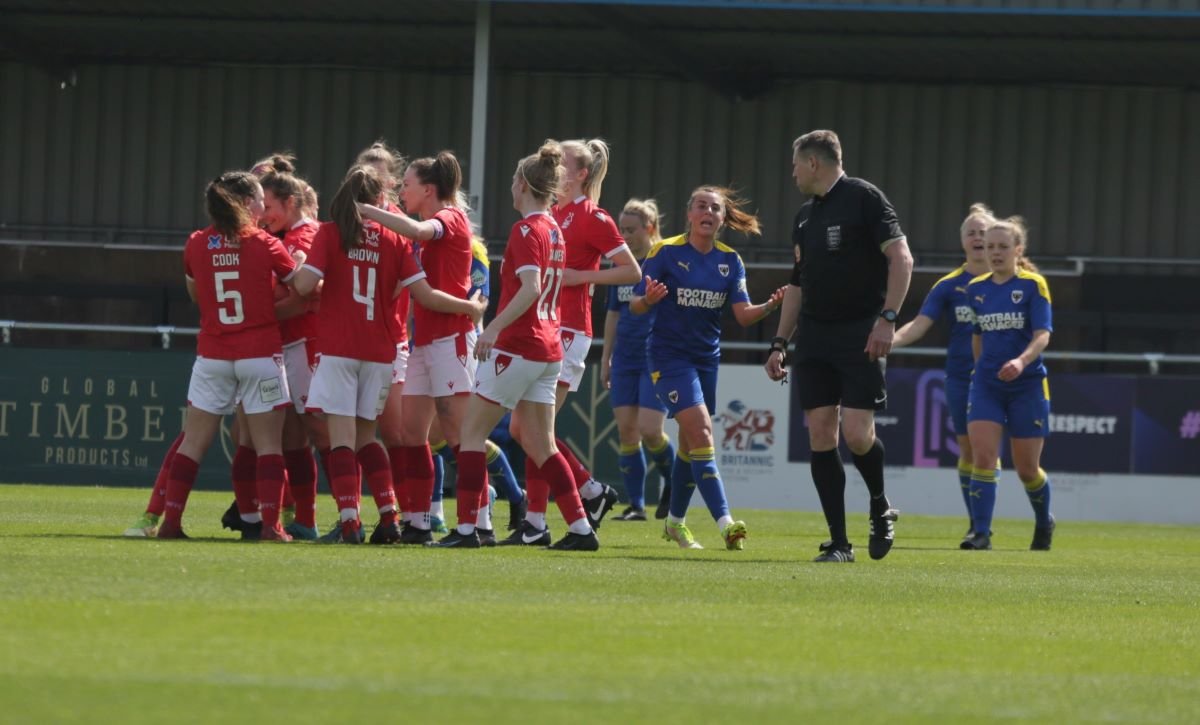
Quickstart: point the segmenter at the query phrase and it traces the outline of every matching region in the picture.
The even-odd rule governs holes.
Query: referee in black
[[[797,334],[794,375],[808,424],[811,448],[811,471],[832,539],[821,546],[816,562],[854,562],[854,551],[845,531],[845,472],[838,448],[839,407],[842,433],[870,493],[869,555],[880,560],[891,550],[897,513],[890,505],[884,490],[884,445],[875,437],[874,413],[886,409],[887,395],[884,377],[884,359],[891,349],[897,315],[909,287],[913,263],[897,214],[882,191],[867,181],[847,176],[843,171],[841,144],[833,130],[815,130],[797,138],[793,144],[794,179],[799,190],[810,197],[797,214],[792,230],[796,261],[781,311],[779,326],[765,368],[771,380],[786,380],[787,344],[794,330]]]

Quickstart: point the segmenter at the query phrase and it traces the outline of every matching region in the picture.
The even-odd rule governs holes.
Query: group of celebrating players
[[[592,339],[591,300],[595,285],[610,285],[602,375],[612,388],[630,505],[617,519],[645,520],[646,451],[665,481],[657,517],[666,519],[663,536],[685,548],[700,548],[684,521],[692,489],[699,488],[728,549],[742,549],[747,529],[731,515],[713,455],[712,426],[721,310],[730,303],[739,322],[752,325],[780,305],[782,288],[763,305],[750,305],[740,257],[715,237],[724,225],[757,232],[757,221],[727,188],[700,186],[688,202],[689,233],[661,242],[655,203],[632,199],[620,217],[622,230],[598,204],[610,152],[602,139],[547,142],[516,165],[510,192],[518,218],[505,245],[496,315],[482,327],[488,291],[487,254],[469,222],[459,163],[450,151],[408,162],[381,142],[363,150],[329,203],[329,222],[317,222],[317,194],[296,172],[294,157],[276,153],[245,171],[224,172],[204,192],[210,225],[191,234],[184,249],[185,284],[202,318],[183,429],[166,454],[146,512],[125,534],[186,539],[181,520],[202,459],[226,415],[237,412],[232,435],[238,444],[231,468],[235,500],[221,521],[247,539],[360,543],[367,540],[359,511],[364,478],[380,515],[369,542],[468,548],[496,545],[537,545],[559,550],[597,550],[596,528],[619,499],[616,490],[597,481],[554,432],[555,411],[580,384]],[[487,438],[511,410],[510,433],[526,453],[525,492],[518,487],[503,451]],[[441,511],[439,449],[457,461],[457,527],[446,529]],[[318,459],[336,503],[339,523],[323,536],[316,529]],[[489,471],[510,499],[510,535],[498,541],[491,521]],[[567,527],[553,544],[546,513],[551,493]],[[681,423],[678,453],[662,430],[668,412]],[[685,285],[665,284],[676,266],[693,268]]]
[[[966,264],[937,282],[915,320],[893,332],[912,266],[902,231],[886,197],[868,182],[844,176],[837,134],[819,130],[798,138],[792,152],[797,186],[811,197],[793,234],[798,256],[791,283],[756,305],[750,301],[742,259],[717,237],[723,227],[759,235],[759,221],[727,187],[700,186],[688,198],[686,232],[664,240],[653,200],[629,199],[616,222],[598,204],[610,152],[602,139],[549,141],[517,163],[510,188],[517,218],[505,244],[496,314],[482,326],[490,292],[487,251],[469,222],[459,162],[450,151],[409,162],[380,141],[361,152],[331,200],[327,222],[317,223],[317,194],[295,171],[295,159],[281,153],[212,180],[205,192],[210,225],[191,234],[183,251],[187,288],[202,318],[184,428],[165,457],[146,511],[126,535],[185,538],[181,519],[200,463],[226,415],[236,412],[231,474],[235,499],[221,522],[247,539],[421,545],[444,548],[520,545],[589,552],[600,548],[596,530],[618,500],[617,490],[599,482],[555,434],[555,413],[580,385],[593,336],[591,301],[596,284],[609,287],[600,376],[611,392],[628,507],[616,519],[645,521],[647,457],[664,481],[656,518],[665,519],[662,537],[686,549],[702,548],[685,521],[692,494],[698,488],[727,549],[742,550],[748,527],[732,516],[715,458],[713,428],[722,312],[727,306],[741,326],[753,325],[786,304],[766,367],[770,378],[784,380],[787,342],[794,329],[801,334],[796,367],[813,450],[813,475],[832,534],[816,561],[854,561],[844,522],[844,474],[836,450],[838,411],[868,425],[846,438],[871,493],[871,558],[887,556],[897,515],[883,492],[883,447],[874,435],[870,412],[887,403],[882,361],[889,349],[913,343],[943,316],[951,320],[946,393],[959,437],[961,490],[971,521],[962,549],[989,549],[1001,442],[1007,429],[1015,466],[1036,514],[1033,549],[1050,549],[1055,523],[1040,455],[1048,430],[1049,394],[1042,356],[1052,328],[1048,286],[1025,255],[1026,230],[1020,218],[996,219],[984,205],[973,206],[961,228]],[[510,412],[509,431],[526,455],[523,492],[502,449],[488,439]],[[338,509],[338,523],[323,536],[316,529],[318,458]],[[824,218],[858,194],[877,201],[854,211],[872,218],[853,235]],[[457,463],[456,527],[446,527],[440,483],[446,455]],[[510,502],[509,534],[498,540],[491,520],[492,478]],[[849,290],[819,271],[858,274],[845,260],[860,259],[862,297],[831,306]],[[360,497],[364,478],[380,517],[368,540],[362,526]],[[554,542],[546,516],[551,493],[567,527]],[[814,328],[849,331],[814,347]],[[679,423],[677,449],[663,431],[667,415]],[[859,327],[872,330],[863,351]]]

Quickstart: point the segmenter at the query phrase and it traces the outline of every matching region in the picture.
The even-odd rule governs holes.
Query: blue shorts
[[[658,399],[666,406],[668,417],[674,418],[678,412],[703,404],[711,417],[715,411],[715,399],[717,384],[717,368],[680,367],[662,371],[654,371],[650,373]]]
[[[648,369],[620,370],[613,369],[611,373],[610,384],[610,401],[613,408],[628,406],[635,406],[665,413],[666,408],[656,396]]]
[[[967,414],[970,385],[970,378],[962,378],[946,376],[944,384],[946,403],[952,418],[955,433],[960,436],[967,436]]]
[[[1004,425],[1011,438],[1035,438],[1048,436],[1050,406],[1048,380],[1042,377],[1015,383],[973,381],[970,389],[967,415],[968,421],[991,421]]]

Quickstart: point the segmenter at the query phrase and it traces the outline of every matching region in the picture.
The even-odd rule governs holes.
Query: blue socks
[[[507,456],[501,448],[490,440],[486,440],[485,445],[487,469],[491,483],[502,491],[507,501],[511,504],[520,504],[524,499],[524,493],[518,483]]]
[[[689,453],[691,460],[691,472],[702,497],[715,521],[720,520],[724,516],[728,516],[730,512],[723,485],[715,461],[715,451],[713,447],[692,449]],[[674,500],[671,507],[674,509]]]
[[[434,487],[431,502],[443,502],[444,492],[445,462],[443,456],[452,454],[451,450],[444,440],[439,443],[430,445],[432,454]]]
[[[960,458],[958,462],[958,472],[960,483],[961,492],[968,516],[969,520],[973,528],[973,523],[972,502],[970,490],[970,484],[973,468],[971,462]]]
[[[643,509],[645,504],[645,492],[646,462],[640,442],[630,446],[620,445],[618,463],[630,504],[634,508]]]
[[[1050,523],[1051,488],[1046,472],[1039,468],[1037,477],[1031,481],[1022,481],[1035,514],[1036,526],[1040,528],[1048,527]]]
[[[978,534],[985,534],[990,535],[995,504],[998,479],[995,469],[984,469],[974,468],[970,481],[970,492],[974,531]]]
[[[692,463],[690,457],[682,451],[678,451],[673,466],[671,485],[671,493],[669,511],[670,515],[680,520],[685,518],[696,484],[693,479]]]
[[[665,488],[669,487],[671,483],[676,454],[675,448],[671,443],[670,438],[664,435],[660,442],[656,445],[646,444],[645,449],[648,459],[652,462],[662,478]]]

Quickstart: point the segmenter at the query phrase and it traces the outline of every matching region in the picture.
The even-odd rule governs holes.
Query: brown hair
[[[828,162],[840,165],[842,161],[842,150],[839,138],[835,132],[830,130],[815,130],[798,137],[793,143],[793,155],[796,156],[802,153],[807,156],[815,155]]]
[[[358,154],[356,161],[356,165],[382,166],[392,181],[398,182],[403,175],[407,164],[407,159],[398,151],[390,147],[383,139],[379,139]],[[395,189],[388,190],[389,201],[395,202]]]
[[[523,158],[517,165],[517,173],[526,183],[532,196],[539,202],[547,202],[552,196],[561,192],[564,170],[562,166],[563,152],[562,144],[552,139],[546,139],[536,153]]]
[[[458,160],[451,151],[443,150],[434,158],[427,157],[414,160],[410,166],[421,183],[434,185],[440,201],[465,209],[465,200],[461,194],[462,172]]]
[[[1001,230],[1011,235],[1015,244],[1021,250],[1017,259],[1017,268],[1023,270],[1037,274],[1038,268],[1026,255],[1028,233],[1025,221],[1021,216],[1015,215],[1002,219],[994,220],[994,223],[989,226],[988,231]]]
[[[301,180],[303,186],[302,209],[302,213],[304,216],[314,220],[318,218],[319,205],[317,192],[310,184],[305,181]]]
[[[718,195],[723,200],[725,208],[725,225],[736,231],[757,235],[761,235],[761,226],[756,215],[744,210],[749,201],[738,196],[735,190],[725,187],[709,185],[703,185],[693,190],[689,196],[688,205],[689,209],[697,194],[702,193],[712,193]]]
[[[355,166],[348,171],[344,180],[331,201],[330,211],[332,220],[337,226],[341,240],[341,248],[347,252],[362,245],[363,220],[355,202],[376,204],[384,189],[384,183],[377,170],[370,166]]]
[[[643,227],[650,230],[649,237],[651,244],[661,241],[661,215],[655,200],[631,198],[626,203],[620,215],[628,215],[639,219]]]
[[[264,191],[270,191],[274,197],[282,201],[295,199],[297,205],[303,212],[305,205],[305,191],[310,187],[301,179],[291,173],[271,171],[264,175],[260,181]]]
[[[254,226],[254,222],[245,200],[255,195],[260,185],[258,180],[252,173],[241,171],[230,171],[222,174],[207,185],[205,192],[206,211],[214,228],[232,242],[236,243],[243,229]]]
[[[297,158],[291,151],[279,151],[271,154],[254,163],[251,167],[251,172],[260,177],[271,172],[295,174]]]
[[[580,139],[563,141],[561,145],[564,150],[577,158],[582,166],[588,173],[582,184],[582,190],[594,203],[599,201],[602,185],[607,173],[610,156],[610,151],[607,143],[601,137],[588,140]]]

